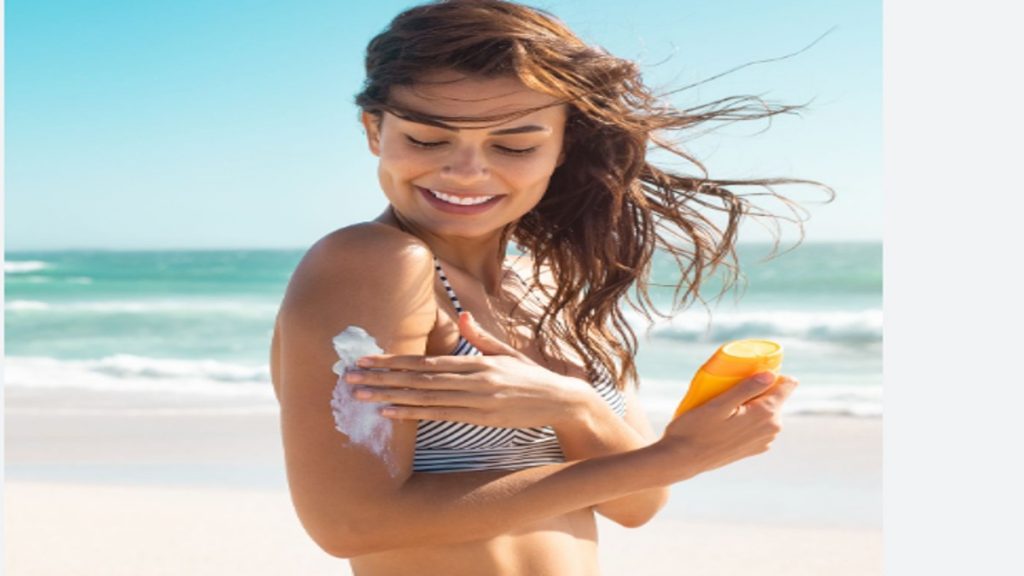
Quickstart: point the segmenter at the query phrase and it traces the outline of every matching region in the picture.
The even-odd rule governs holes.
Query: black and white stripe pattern
[[[435,269],[448,295],[458,314],[464,311],[460,303],[460,302],[451,286],[447,277],[444,273],[439,261],[435,255],[433,259],[434,261]]]
[[[599,395],[612,409],[617,414],[621,417],[625,415],[626,411],[626,401],[624,396],[621,391],[617,389],[612,376],[604,366],[599,363],[594,363],[597,368],[598,374],[592,374],[592,384],[595,390]]]
[[[448,472],[476,470],[519,469],[565,461],[557,436],[550,426],[523,429],[480,426],[461,422],[422,420],[418,423],[413,469],[422,472]],[[619,416],[624,416],[626,408],[625,400],[605,369],[594,381],[594,388]],[[461,313],[463,308],[435,256],[435,268],[456,310]],[[451,355],[482,355],[480,351],[462,337]]]

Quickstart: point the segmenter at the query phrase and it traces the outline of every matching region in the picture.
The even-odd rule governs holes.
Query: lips
[[[481,204],[495,197],[495,195],[460,195],[448,193],[434,189],[428,189],[434,196],[448,203],[459,205],[476,205]]]
[[[426,200],[429,204],[441,211],[456,214],[477,214],[487,211],[502,199],[502,195],[477,195],[457,194],[440,190],[435,190],[414,186]]]

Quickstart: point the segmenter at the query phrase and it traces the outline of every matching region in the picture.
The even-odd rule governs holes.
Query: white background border
[[[1021,574],[1022,521],[1024,517],[1024,447],[1024,380],[1020,325],[1024,324],[1024,241],[1022,136],[1022,66],[1015,54],[1024,53],[1019,4],[1001,1],[958,2],[891,0],[884,3],[884,178],[886,211],[884,228],[885,338],[884,526],[886,575],[952,574]]]

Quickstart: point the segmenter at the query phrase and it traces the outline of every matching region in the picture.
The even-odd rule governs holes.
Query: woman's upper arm
[[[386,353],[423,354],[436,317],[436,303],[433,292],[433,265],[430,251],[421,241],[379,225],[367,224],[340,230],[317,242],[300,262],[290,282],[278,318],[276,352],[282,434],[289,486],[294,506],[306,530],[321,547],[332,553],[343,548],[361,519],[373,513],[374,503],[398,489],[410,474],[417,422],[391,421],[392,433],[383,449],[393,463],[390,467],[375,450],[356,444],[336,429],[331,399],[339,377],[331,369],[338,358],[331,339],[350,325],[364,328]]]

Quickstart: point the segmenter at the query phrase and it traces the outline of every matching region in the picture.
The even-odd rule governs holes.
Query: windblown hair
[[[366,80],[355,102],[363,110],[379,116],[385,111],[408,120],[439,126],[455,123],[501,123],[537,110],[485,117],[430,116],[398,106],[388,98],[391,87],[418,85],[426,72],[451,70],[478,77],[513,76],[532,89],[555,97],[570,108],[565,129],[565,160],[553,173],[547,191],[535,208],[505,230],[505,236],[534,256],[533,288],[544,291],[548,303],[533,328],[535,338],[565,342],[586,361],[588,371],[608,370],[620,387],[637,378],[634,360],[638,342],[620,304],[627,303],[650,322],[653,314],[664,317],[648,295],[652,258],[658,248],[674,256],[681,274],[675,287],[673,313],[703,299],[699,289],[720,267],[725,271],[720,296],[732,288],[740,277],[735,248],[739,222],[748,215],[769,224],[778,244],[779,220],[797,224],[802,240],[804,219],[797,204],[773,191],[778,184],[813,184],[833,195],[832,189],[817,182],[789,178],[722,180],[710,178],[704,166],[665,135],[673,130],[682,135],[743,120],[758,120],[798,110],[798,106],[772,105],[755,96],[733,96],[688,109],[674,108],[644,84],[636,64],[583,42],[561,22],[545,11],[502,0],[447,0],[416,6],[400,14],[369,43],[366,54]],[[661,148],[695,166],[697,177],[658,169],[646,159],[650,148]],[[784,216],[771,214],[750,202],[750,196],[766,196],[781,201],[789,212]],[[540,284],[542,267],[549,267],[555,281],[553,289]],[[734,187],[755,186],[757,193],[738,194]]]

